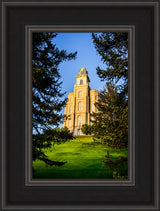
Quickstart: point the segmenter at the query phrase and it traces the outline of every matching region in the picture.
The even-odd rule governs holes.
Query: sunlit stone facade
[[[72,133],[73,131],[73,135],[83,135],[81,129],[81,128],[83,124],[91,124],[90,118],[91,120],[91,115],[92,111],[96,112],[95,107],[94,105],[97,100],[98,102],[98,91],[96,90],[90,90],[88,72],[85,68],[81,68],[78,74],[78,76],[76,76],[76,83],[74,86],[74,92],[72,92],[68,94],[68,100],[65,107],[65,112],[64,110],[65,117],[63,123],[63,127],[67,127]]]

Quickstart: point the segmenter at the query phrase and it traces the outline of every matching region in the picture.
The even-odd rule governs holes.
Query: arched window
[[[80,85],[84,84],[83,83],[83,79],[80,80]]]
[[[72,102],[72,98],[71,97],[70,102]]]
[[[78,94],[78,97],[81,98],[82,97],[82,93],[81,90]]]
[[[82,111],[82,103],[80,102],[78,102],[78,111]]]
[[[69,108],[69,113],[71,113],[72,109],[71,105]]]
[[[78,122],[77,120],[79,126],[80,124],[81,126],[81,116],[78,116]]]
[[[70,128],[71,124],[71,119],[69,119],[68,121],[68,125]]]

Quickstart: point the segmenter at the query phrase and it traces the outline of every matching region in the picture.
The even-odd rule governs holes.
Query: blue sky
[[[92,40],[92,36],[91,33],[58,33],[57,37],[53,39],[53,41],[60,50],[64,49],[65,50],[69,53],[77,51],[77,57],[75,60],[67,61],[64,62],[59,65],[60,73],[62,77],[61,79],[63,82],[62,87],[62,91],[68,92],[66,93],[66,97],[69,92],[73,92],[73,86],[74,86],[76,82],[76,78],[75,78],[78,74],[80,68],[84,67],[87,69],[90,80],[90,88],[93,89],[101,90],[106,82],[101,82],[99,78],[96,73],[96,68],[97,66],[104,67],[105,69],[105,65],[102,62],[99,55],[97,53]]]

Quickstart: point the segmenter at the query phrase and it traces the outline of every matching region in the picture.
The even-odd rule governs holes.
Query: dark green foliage
[[[68,129],[69,128],[65,128],[59,129],[60,128],[56,128],[52,129],[47,129],[42,132],[44,133],[41,133],[33,135],[33,141],[32,145],[33,151],[34,152],[33,155],[32,159],[35,160],[38,158],[38,159],[43,161],[47,163],[48,165],[53,166],[51,165],[56,165],[60,166],[66,163],[66,162],[53,161],[49,160],[42,150],[42,149],[47,148],[49,148],[55,144],[60,144],[72,139],[73,139],[73,136]]]
[[[109,147],[116,148],[124,148],[128,146],[128,33],[122,32],[115,33],[111,32],[97,34],[93,33],[92,36],[95,47],[103,62],[106,66],[106,69],[101,69],[98,65],[97,69],[97,73],[101,80],[107,82],[104,88],[99,94],[99,102],[95,105],[99,111],[97,113],[93,113],[93,128],[95,136],[95,141],[99,141],[103,144],[107,144]]]
[[[108,149],[107,151],[107,155],[105,156],[105,160],[103,162],[106,166],[108,168],[113,171],[113,178],[116,179],[128,179],[128,173],[126,170],[126,175],[124,175],[124,171],[125,168],[127,163],[128,163],[128,159],[127,157],[119,156],[118,155],[118,159],[114,160],[112,157],[112,155],[111,157]],[[121,169],[123,170],[121,173]],[[123,175],[121,175],[122,173]]]
[[[87,135],[91,135],[92,133],[92,126],[87,124],[83,124],[81,130],[83,134]]]
[[[50,162],[42,151],[41,149],[46,147],[50,147],[50,143],[54,140],[56,143],[60,143],[68,139],[68,132],[66,138],[61,138],[62,134],[67,134],[62,131],[59,133],[51,130],[52,128],[56,127],[61,123],[63,119],[63,115],[60,113],[66,102],[66,99],[64,99],[64,93],[61,92],[61,86],[62,82],[60,80],[61,76],[60,76],[58,67],[60,63],[66,60],[70,60],[75,58],[76,53],[72,53],[68,54],[65,50],[59,50],[53,42],[54,38],[58,35],[55,33],[47,33],[43,32],[41,33],[33,33],[32,40],[32,80],[33,78],[32,87],[32,115],[33,137],[33,159],[40,159],[44,161],[49,164],[60,165],[56,162]],[[60,135],[60,137],[57,136]]]
[[[118,93],[117,87],[114,85],[108,82],[102,91],[99,92],[99,100],[95,105],[98,110],[98,112],[97,113],[93,112],[92,117],[93,121],[92,119],[93,126],[92,124],[92,129],[94,136],[94,140],[99,142],[103,144],[107,144],[109,146],[108,147],[121,149],[122,148],[127,148],[128,144],[128,101],[123,93]]]
[[[61,62],[75,58],[76,53],[67,54],[67,52],[63,50],[60,51],[52,41],[57,34],[55,33],[33,33],[33,37],[32,60],[32,77],[33,81],[32,88],[32,108],[33,116],[32,121],[33,127],[33,131],[38,133],[44,129],[53,127],[58,125],[62,120],[62,115],[59,114],[65,104],[66,100],[64,98],[64,93],[61,92],[61,86],[62,82],[60,82],[60,76],[59,72],[58,67]]]
[[[119,33],[108,32],[106,33],[96,34],[92,34],[93,40],[95,47],[101,58],[101,59],[105,65],[106,63],[106,69],[101,69],[98,65],[97,69],[97,73],[100,78],[104,81],[108,81],[116,83],[120,82],[119,88],[125,92],[126,95],[128,92],[128,33],[123,32]]]

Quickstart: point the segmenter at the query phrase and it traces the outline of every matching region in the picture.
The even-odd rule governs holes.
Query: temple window
[[[81,90],[78,94],[78,97],[81,98],[82,97],[82,93]]]
[[[84,84],[83,83],[83,79],[80,80],[80,85]]]
[[[78,125],[81,125],[81,116],[78,116]]]
[[[78,104],[78,111],[82,111],[82,103],[80,101]]]

